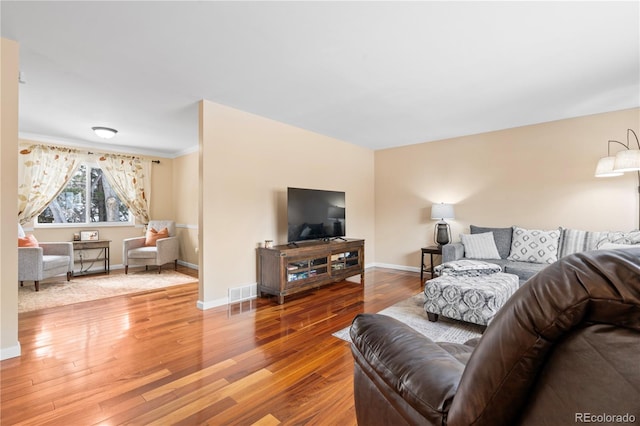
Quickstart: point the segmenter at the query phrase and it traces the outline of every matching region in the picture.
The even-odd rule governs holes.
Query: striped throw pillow
[[[492,231],[487,233],[471,234],[461,234],[461,240],[464,247],[465,255],[466,258],[479,259],[499,259],[501,258],[495,243]]]

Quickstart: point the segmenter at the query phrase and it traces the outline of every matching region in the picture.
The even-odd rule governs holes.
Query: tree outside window
[[[108,181],[99,167],[85,163],[78,168],[71,179],[62,191],[38,217],[37,223],[58,223],[62,224],[83,223],[129,223],[131,216],[129,210],[112,189]]]

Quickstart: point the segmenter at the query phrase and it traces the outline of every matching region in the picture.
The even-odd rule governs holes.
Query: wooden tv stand
[[[348,239],[344,241],[340,240],[324,241],[300,242],[295,245],[280,245],[269,248],[258,248],[257,281],[258,296],[261,297],[265,293],[278,296],[278,304],[284,303],[284,297],[307,290],[340,281],[355,275],[360,275],[361,284],[364,285],[364,239]]]

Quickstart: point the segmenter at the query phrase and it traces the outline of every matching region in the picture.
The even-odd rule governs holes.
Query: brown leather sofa
[[[568,256],[546,268],[528,281],[503,306],[476,345],[445,343],[435,343],[399,321],[383,315],[361,314],[354,319],[350,332],[355,363],[354,376],[355,406],[359,425],[518,425],[553,426],[586,423],[609,424],[640,423],[640,249],[585,252]]]

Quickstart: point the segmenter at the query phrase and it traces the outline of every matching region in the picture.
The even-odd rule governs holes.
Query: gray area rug
[[[480,337],[486,327],[474,324],[447,318],[440,316],[437,322],[430,322],[423,307],[425,299],[424,293],[422,292],[409,298],[379,312],[381,314],[395,318],[408,325],[432,340],[438,342],[442,342],[463,343],[472,338]],[[333,334],[334,336],[347,341],[351,341],[349,334],[350,327],[347,327]]]
[[[150,271],[131,272],[127,275],[121,274],[75,277],[68,282],[64,276],[54,279],[44,281],[40,283],[40,291],[36,292],[33,282],[25,282],[24,287],[19,287],[18,298],[18,313],[88,301],[127,294],[142,292],[187,283],[197,282],[199,279],[171,270],[165,270],[159,275],[155,269]]]

